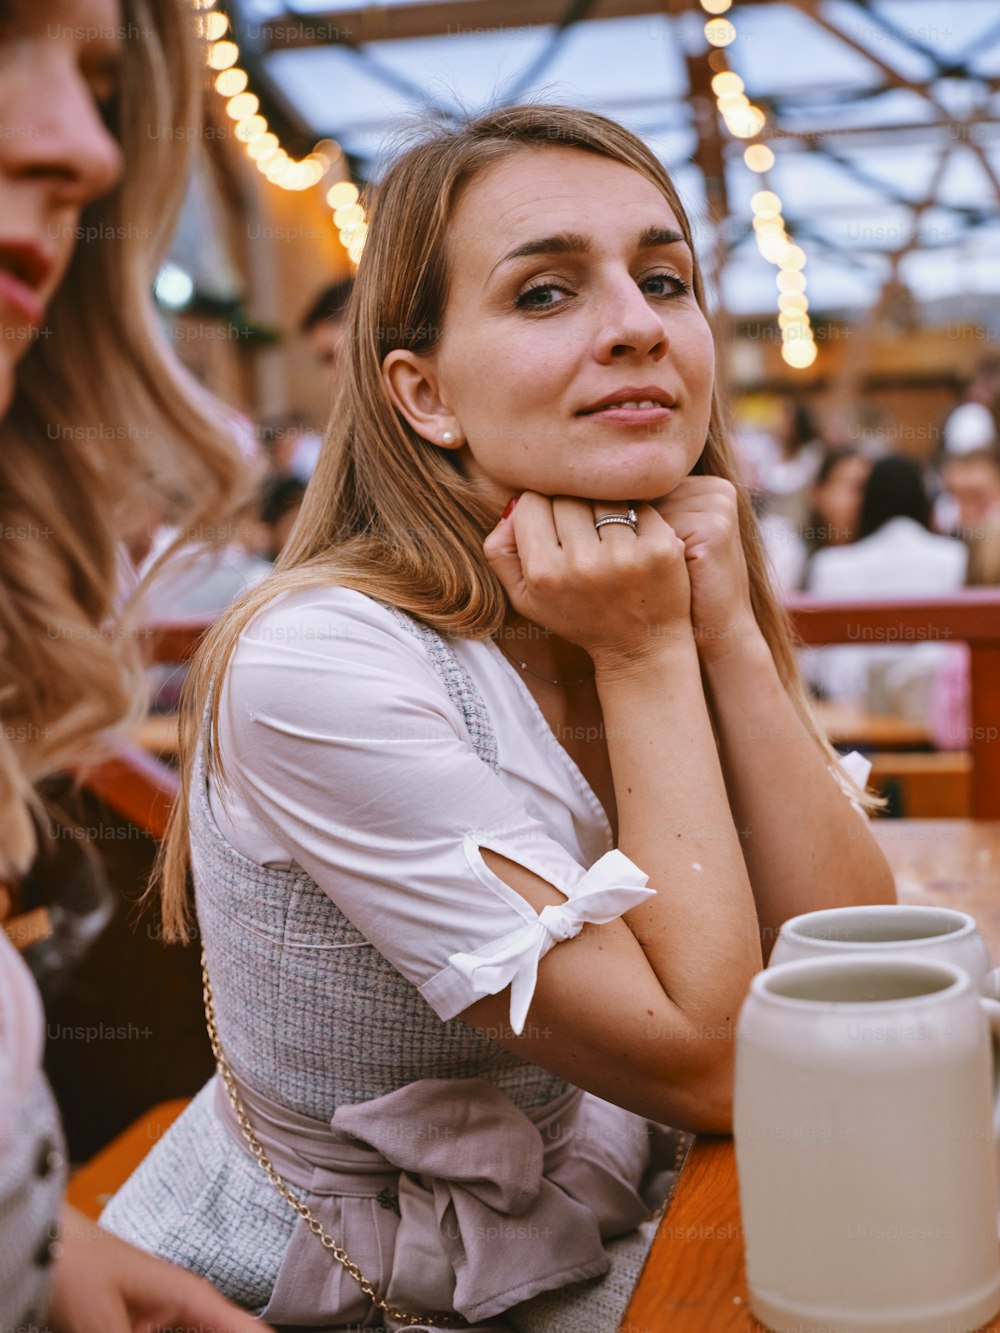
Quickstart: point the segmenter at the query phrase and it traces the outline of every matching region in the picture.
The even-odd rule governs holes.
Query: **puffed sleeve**
[[[242,634],[223,687],[219,743],[230,789],[294,863],[307,871],[359,930],[415,987],[442,1019],[453,1018],[480,997],[511,987],[511,1026],[520,1033],[535,989],[538,965],[547,950],[579,933],[585,922],[608,923],[652,894],[646,875],[619,851],[610,851],[590,867],[583,866],[526,811],[507,786],[475,753],[465,723],[419,640],[384,607],[352,589],[323,589],[285,595],[266,608]],[[564,895],[566,901],[537,911],[487,867],[481,853],[485,847],[533,871]]]

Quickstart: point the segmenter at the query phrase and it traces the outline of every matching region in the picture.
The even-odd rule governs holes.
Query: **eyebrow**
[[[510,251],[500,259],[491,272],[490,276],[502,265],[524,257],[540,255],[555,255],[588,253],[593,249],[589,238],[579,233],[570,232],[556,234],[526,242]],[[645,249],[680,243],[687,245],[687,240],[681,233],[671,228],[655,225],[646,228],[639,237],[638,248]]]

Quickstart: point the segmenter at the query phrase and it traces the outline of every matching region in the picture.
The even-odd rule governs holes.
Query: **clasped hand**
[[[618,523],[595,531],[594,518],[614,507],[603,502],[523,492],[513,510],[487,537],[483,550],[504,586],[515,612],[585,649],[599,664],[603,656],[643,655],[662,643],[692,640],[706,663],[726,655],[748,637],[759,633],[752,610],[747,569],[740,533],[735,486],[721,477],[686,477],[671,494],[652,503],[636,503],[637,531]]]

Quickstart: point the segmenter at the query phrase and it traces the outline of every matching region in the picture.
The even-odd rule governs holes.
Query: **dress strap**
[[[496,737],[486,704],[479,690],[442,634],[391,604],[382,602],[383,606],[405,627],[425,644],[432,665],[442,680],[453,704],[462,714],[478,757],[494,771],[498,769]]]

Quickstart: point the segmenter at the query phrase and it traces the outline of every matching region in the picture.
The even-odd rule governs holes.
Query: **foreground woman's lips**
[[[632,410],[650,410],[654,408],[672,408],[675,404],[675,398],[669,393],[657,385],[646,385],[642,386],[626,385],[613,390],[600,399],[581,409],[578,414],[591,414],[612,408]]]
[[[38,293],[53,269],[52,262],[35,243],[26,241],[0,240],[0,302],[18,311],[25,319],[34,324],[42,324],[46,308]]]

